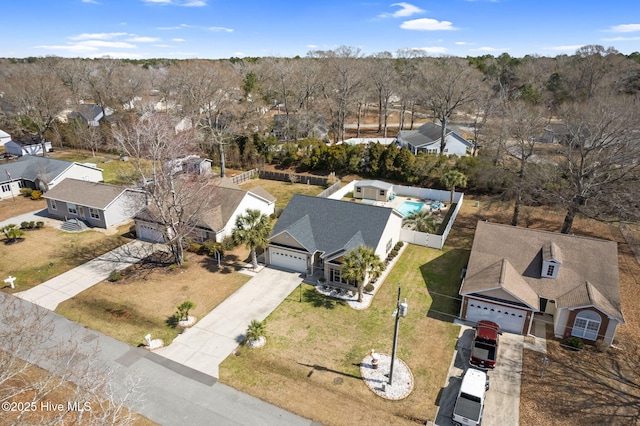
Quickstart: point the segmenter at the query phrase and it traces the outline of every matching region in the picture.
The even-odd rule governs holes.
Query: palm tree
[[[247,329],[246,336],[246,342],[259,340],[262,337],[266,337],[266,320],[262,321],[258,321],[257,319],[252,320]]]
[[[403,223],[405,224],[409,224],[414,226],[415,231],[429,233],[435,233],[437,225],[435,221],[435,217],[427,210],[424,209],[419,211],[415,211],[408,216],[404,218]]]
[[[379,256],[375,253],[373,248],[362,245],[357,248],[350,251],[344,256],[342,266],[342,277],[348,281],[354,282],[358,289],[358,302],[362,302],[364,285],[368,278],[374,279],[380,277],[385,267],[384,263],[380,260]]]
[[[455,170],[450,170],[443,175],[440,179],[443,186],[450,189],[451,192],[450,203],[453,203],[454,192],[456,187],[465,187],[467,184],[467,176],[459,171]]]
[[[251,253],[253,267],[254,271],[258,265],[256,251],[258,247],[263,248],[268,245],[268,239],[272,229],[269,217],[256,209],[248,209],[244,215],[241,215],[236,218],[235,227],[232,234],[232,238],[235,244],[244,244],[250,249]]]

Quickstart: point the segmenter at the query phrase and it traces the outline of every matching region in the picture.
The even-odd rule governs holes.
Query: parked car
[[[478,369],[470,368],[464,374],[461,385],[454,408],[452,419],[455,425],[460,426],[476,426],[480,425],[482,419],[486,392],[489,388],[489,378],[486,372]]]
[[[470,359],[470,364],[480,368],[493,369],[496,365],[498,353],[498,347],[500,331],[500,326],[494,322],[486,320],[482,320],[477,323],[475,335],[472,345]]]

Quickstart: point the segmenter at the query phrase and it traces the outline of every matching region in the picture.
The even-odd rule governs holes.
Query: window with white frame
[[[330,281],[335,282],[345,282],[342,280],[341,271],[341,270],[336,268],[331,268],[330,271]]]
[[[356,191],[357,193],[361,193],[361,187],[356,187]]]
[[[380,196],[384,196],[385,194],[385,190],[380,190],[379,194]]]
[[[90,208],[89,209],[90,213],[90,217],[93,219],[100,219],[100,214],[98,209]]]
[[[68,203],[67,205],[67,209],[69,213],[73,214],[77,214],[77,206],[74,204]]]
[[[393,241],[394,240],[390,239],[387,244],[386,247],[386,253],[388,253],[392,248]]]
[[[576,315],[571,335],[589,340],[596,340],[601,324],[601,317],[594,311],[586,310],[588,311],[582,311]]]
[[[57,210],[57,205],[55,200],[51,199],[50,201],[50,205],[52,210]]]
[[[548,265],[547,272],[546,276],[552,276],[554,275],[555,265]]]
[[[2,192],[10,192],[11,188],[10,189],[10,184],[6,184],[1,186]]]

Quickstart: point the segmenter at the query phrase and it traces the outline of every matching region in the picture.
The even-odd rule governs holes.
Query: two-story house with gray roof
[[[623,324],[624,320],[621,310],[616,242],[484,222],[478,222],[466,273],[459,292],[462,297],[461,319],[469,321],[490,320],[499,324],[503,330],[519,334],[530,334],[534,315],[553,318],[552,326],[556,337],[576,336],[589,341],[603,340],[610,345],[613,341],[618,325]]]
[[[310,275],[320,272],[330,285],[349,285],[341,276],[342,258],[351,250],[363,245],[373,248],[376,253],[383,261],[399,240],[402,223],[402,215],[394,209],[360,203],[296,194],[290,201],[275,225],[265,253],[267,263],[273,266]]]

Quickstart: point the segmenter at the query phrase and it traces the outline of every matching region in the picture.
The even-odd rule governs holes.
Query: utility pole
[[[400,302],[401,296],[401,288],[399,285],[398,289],[397,304],[395,312],[394,310],[395,322],[395,328],[393,342],[392,355],[389,376],[389,380],[388,384],[392,385],[393,376],[393,372],[396,354],[398,333],[399,327],[399,323],[400,317],[406,317],[408,306],[406,302],[406,297],[403,303]]]

